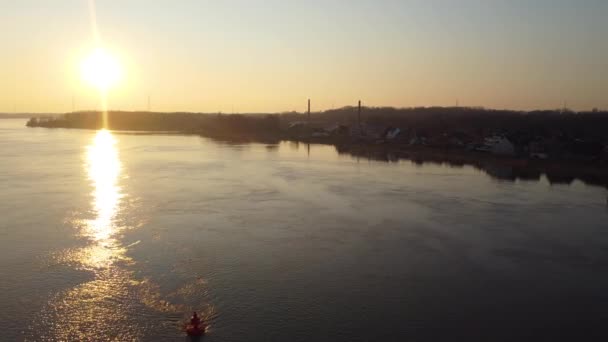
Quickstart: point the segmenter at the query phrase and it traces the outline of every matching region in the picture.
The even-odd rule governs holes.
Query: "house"
[[[350,127],[350,131],[349,133],[351,137],[362,137],[364,134],[364,130],[362,126],[358,125],[353,125]]]
[[[297,121],[293,122],[290,122],[287,127],[287,131],[290,132],[301,132],[307,130],[309,125],[308,122],[304,121]]]
[[[427,143],[428,137],[423,133],[418,133],[418,132],[414,130],[409,141],[409,145],[413,145],[411,146],[418,145],[426,145]]]
[[[448,137],[448,143],[449,147],[464,148],[468,146],[473,143],[475,139],[470,134],[460,131],[457,131],[453,132],[449,132],[447,133]]]
[[[503,136],[496,135],[489,137],[485,138],[483,143],[475,149],[478,151],[491,153],[496,155],[511,156],[515,155],[515,147],[513,143],[508,139]]]
[[[389,129],[389,127],[383,125],[373,124],[367,124],[362,127],[364,128],[363,129],[364,135],[370,138],[377,139],[384,139],[386,136],[387,132]]]
[[[537,159],[546,159],[548,158],[548,154],[544,145],[539,141],[533,141],[529,143],[528,148],[530,158]]]
[[[311,137],[317,138],[328,137],[330,136],[329,133],[328,133],[324,131],[315,131],[311,133]]]
[[[350,131],[350,135],[354,137],[359,137],[367,139],[384,139],[389,128],[383,125],[370,124],[366,124],[359,125],[353,125]]]
[[[591,141],[587,141],[580,139],[575,139],[571,144],[571,148],[574,155],[581,158],[590,159],[596,158],[600,156],[605,150],[605,146],[598,142]]]
[[[345,125],[339,124],[334,124],[324,128],[324,130],[328,135],[333,136],[347,136],[349,133],[349,127]]]
[[[387,132],[386,133],[385,138],[388,140],[395,140],[401,133],[402,132],[400,128],[389,128]]]

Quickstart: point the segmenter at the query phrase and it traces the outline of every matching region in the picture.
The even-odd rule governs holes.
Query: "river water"
[[[184,341],[183,324],[192,310],[200,311],[210,325],[205,341],[314,341],[545,340],[568,337],[580,340],[605,339],[608,316],[608,216],[606,189],[576,181],[569,185],[551,185],[544,176],[537,181],[507,181],[495,179],[473,167],[374,161],[336,153],[334,147],[283,142],[277,145],[223,143],[195,136],[138,134],[123,132],[26,128],[24,120],[0,120],[0,328],[1,340],[109,340]]]

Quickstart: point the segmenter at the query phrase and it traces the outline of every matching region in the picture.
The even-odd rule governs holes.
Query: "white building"
[[[479,151],[487,152],[498,155],[515,155],[515,147],[513,143],[506,138],[502,136],[495,135],[491,137],[485,138],[484,144],[476,149]]]

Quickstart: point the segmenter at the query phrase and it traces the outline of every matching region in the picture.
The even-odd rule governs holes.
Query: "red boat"
[[[198,316],[196,312],[193,312],[193,314],[190,320],[190,321],[186,326],[186,331],[188,335],[188,336],[195,337],[202,336],[205,332],[205,326],[204,324]]]
[[[196,325],[188,324],[186,327],[186,331],[189,336],[202,336],[205,332],[204,326],[200,325]]]

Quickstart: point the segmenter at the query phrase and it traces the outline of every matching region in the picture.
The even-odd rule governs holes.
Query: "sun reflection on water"
[[[126,254],[131,247],[137,245],[139,241],[126,244],[122,235],[127,230],[141,226],[132,200],[126,201],[127,196],[120,185],[124,173],[118,150],[118,142],[109,130],[99,130],[86,148],[84,162],[87,177],[92,188],[90,216],[85,213],[77,214],[69,221],[77,230],[77,235],[87,240],[86,244],[78,248],[68,248],[60,252],[53,258],[57,265],[66,266],[75,271],[85,271],[70,281],[78,281],[75,285],[53,295],[39,314],[39,319],[34,320],[26,333],[25,339],[38,341],[105,340],[128,341],[143,339],[150,329],[157,329],[149,324],[150,314],[167,313],[174,314],[193,311],[182,304],[172,304],[172,299],[183,303],[183,299],[204,287],[204,283],[197,283],[174,293],[162,294],[158,285],[147,278],[137,276],[134,268],[137,264]],[[69,273],[71,280],[77,273]],[[207,312],[212,315],[213,309],[209,308]]]
[[[77,224],[81,229],[81,235],[92,242],[86,247],[67,253],[66,258],[86,269],[95,270],[109,267],[118,261],[127,262],[131,260],[125,255],[126,251],[116,237],[126,225],[121,223],[117,216],[122,205],[121,200],[125,197],[119,184],[122,167],[117,147],[117,141],[109,130],[100,130],[95,135],[91,144],[86,147],[85,164],[87,175],[93,189],[91,196],[91,208],[94,216],[92,219],[80,220]]]
[[[110,132],[106,130],[101,130],[96,135],[92,144],[87,149],[87,169],[89,178],[92,182],[94,187],[93,196],[93,207],[96,213],[96,218],[90,221],[87,227],[86,232],[90,238],[103,244],[108,242],[116,231],[115,226],[113,221],[116,215],[121,197],[121,190],[117,183],[121,170],[121,165],[116,146],[116,141]]]

